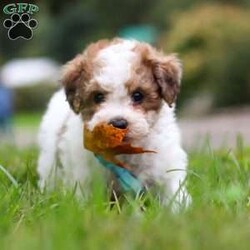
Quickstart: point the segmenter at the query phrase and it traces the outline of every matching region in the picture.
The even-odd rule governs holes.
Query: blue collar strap
[[[95,156],[101,164],[104,167],[108,169],[114,174],[117,179],[119,183],[119,184],[124,191],[127,192],[131,191],[137,194],[143,191],[143,186],[139,180],[128,170],[124,168],[122,168],[116,165],[105,160],[99,155],[95,155]]]

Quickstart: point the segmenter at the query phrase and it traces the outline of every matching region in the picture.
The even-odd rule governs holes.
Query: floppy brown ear
[[[67,63],[63,68],[62,76],[61,81],[64,87],[67,99],[68,102],[73,111],[78,114],[81,110],[83,106],[83,100],[81,100],[80,95],[80,91],[83,91],[84,83],[84,82],[88,76],[87,73],[88,72],[86,66],[83,55],[79,54],[72,60]]]
[[[161,56],[157,58],[155,58],[151,61],[153,68],[153,74],[157,84],[159,85],[161,94],[163,99],[167,102],[170,107],[175,102],[180,89],[180,84],[182,72],[182,67],[179,59],[174,55],[171,55],[167,56]]]

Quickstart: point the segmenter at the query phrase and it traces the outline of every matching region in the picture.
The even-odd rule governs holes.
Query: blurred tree
[[[147,19],[152,8],[155,3],[150,0],[138,1],[130,0],[119,2],[115,0],[97,1],[99,0],[87,0],[83,2],[79,1],[74,1],[70,6],[67,2],[61,8],[61,12],[53,17],[52,23],[47,31],[47,38],[46,36],[47,43],[45,47],[48,48],[47,53],[51,55],[58,60],[64,62],[70,59],[78,52],[82,50],[87,43],[104,37],[107,38],[115,36],[118,34],[119,29],[125,26],[135,24],[139,24],[151,21]],[[48,4],[53,10],[53,1]]]
[[[95,33],[97,26],[96,22],[97,18],[96,14],[88,4],[85,5],[79,4],[67,9],[64,9],[60,15],[53,17],[49,26],[46,31],[43,32],[45,43],[45,53],[48,54],[55,59],[59,61],[64,62],[70,59],[83,49],[86,43],[92,40],[95,35]]]
[[[1,53],[3,60],[24,55],[29,56],[34,56],[38,54],[48,55],[62,62],[64,62],[71,58],[78,52],[83,49],[88,42],[105,37],[112,37],[117,35],[119,30],[127,25],[148,24],[157,24],[155,16],[158,13],[152,14],[155,8],[161,0],[152,1],[150,0],[130,0],[124,1],[108,0],[104,1],[94,0],[87,0],[83,1],[75,0],[69,1],[63,0],[59,2],[56,0],[46,0],[42,1],[31,1],[39,6],[39,11],[35,16],[40,23],[31,41],[20,39],[13,41],[8,40],[6,29],[0,29],[0,41],[2,48]],[[6,16],[1,13],[0,18],[2,22]],[[3,1],[4,5],[9,2]]]
[[[136,0],[138,1],[132,0],[121,1],[113,0],[107,0],[105,1],[96,1],[95,7],[99,14],[100,21],[105,28],[114,31],[112,32],[117,32],[121,28],[126,25],[142,24],[149,21],[148,17],[152,11],[152,8],[160,1],[158,0],[154,1],[150,0]]]
[[[214,98],[214,104],[217,106],[238,105],[239,104],[250,103],[250,76],[249,72],[250,56],[250,52],[249,48],[250,42],[250,10],[234,6],[222,5],[205,5],[193,8],[186,12],[182,12],[174,16],[172,20],[173,25],[171,31],[166,33],[162,36],[161,43],[166,51],[174,51],[179,53],[184,63],[184,83],[182,87],[182,99],[193,97],[198,91],[202,91],[212,93]]]

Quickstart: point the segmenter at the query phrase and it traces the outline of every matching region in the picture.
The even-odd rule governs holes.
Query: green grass
[[[43,114],[41,112],[36,113],[32,113],[28,112],[30,113],[18,113],[14,114],[13,120],[13,124],[18,127],[38,127],[39,123],[40,125],[41,119]]]
[[[0,164],[9,172],[7,174],[0,170],[0,243],[1,249],[16,249],[20,250],[39,249],[164,249],[198,249],[230,249],[237,250],[250,248],[250,148],[243,147],[240,143],[235,151],[225,150],[215,152],[205,149],[197,150],[190,154],[190,166],[188,174],[188,188],[192,196],[193,202],[190,208],[177,214],[172,214],[168,208],[160,207],[154,198],[148,197],[150,202],[145,212],[137,212],[142,200],[134,200],[128,197],[121,208],[117,202],[113,208],[109,209],[107,196],[104,191],[103,185],[96,181],[93,185],[93,193],[88,201],[74,199],[73,190],[66,192],[58,190],[49,194],[41,194],[37,187],[37,177],[35,169],[37,154],[37,149],[30,149],[20,150],[6,146],[0,150]],[[15,180],[12,180],[8,174],[12,176]]]

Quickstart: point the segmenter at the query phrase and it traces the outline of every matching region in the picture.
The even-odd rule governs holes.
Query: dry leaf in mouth
[[[88,130],[84,125],[84,147],[92,152],[101,156],[107,161],[111,162],[119,166],[128,169],[132,169],[128,165],[122,162],[115,158],[115,155],[124,154],[132,154],[151,153],[155,153],[155,151],[147,150],[142,149],[144,148],[138,147],[133,147],[132,145],[125,141],[125,139],[128,129],[122,129],[116,128],[111,125],[103,123],[94,128],[93,131]]]

